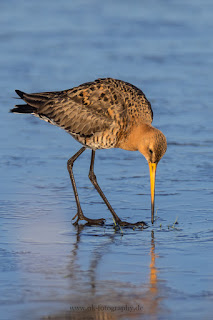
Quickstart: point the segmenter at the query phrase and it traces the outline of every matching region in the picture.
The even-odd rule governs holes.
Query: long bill
[[[154,222],[154,209],[155,193],[155,182],[156,172],[157,164],[155,163],[151,163],[150,161],[149,165],[150,175],[150,181],[151,197],[151,221],[153,225]]]

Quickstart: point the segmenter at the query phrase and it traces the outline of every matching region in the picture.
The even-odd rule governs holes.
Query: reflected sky
[[[70,310],[70,306],[89,306],[93,305],[143,307],[140,312],[101,310],[90,313],[91,319],[163,319],[212,319],[212,309],[213,284],[212,271],[213,209],[213,174],[212,109],[213,4],[210,0],[169,1],[165,0],[137,1],[73,1],[39,1],[9,0],[1,2],[0,19],[0,68],[1,106],[0,145],[0,313],[3,319],[55,319],[65,314],[72,319],[87,317],[83,311]],[[74,228],[70,221],[77,211],[66,166],[67,160],[81,147],[66,132],[30,116],[9,114],[9,110],[16,103],[14,89],[19,89],[27,92],[50,91],[70,88],[84,82],[107,76],[125,80],[141,88],[151,102],[154,113],[154,125],[164,132],[168,141],[168,150],[158,167],[156,186],[156,199],[157,219],[154,226],[142,231],[127,229],[115,232],[110,214],[93,188],[88,178],[90,152],[86,151],[73,167],[83,210],[91,218],[106,217],[106,227],[84,227]],[[100,185],[119,217],[128,221],[150,221],[150,191],[148,165],[139,153],[116,150],[104,150],[96,153],[95,172]]]
[[[142,317],[151,316],[151,319],[158,319],[159,310],[165,314],[165,308],[162,303],[165,295],[165,283],[158,279],[158,271],[156,267],[156,259],[155,248],[154,231],[151,232],[150,253],[149,278],[149,282],[143,283],[138,277],[138,283],[134,286],[127,282],[117,281],[103,281],[104,276],[98,272],[99,266],[105,255],[109,254],[110,247],[114,245],[117,237],[116,233],[106,236],[103,244],[98,245],[90,255],[89,267],[86,271],[86,278],[82,283],[82,276],[83,270],[79,269],[78,258],[78,250],[81,250],[80,238],[83,227],[78,227],[75,245],[71,254],[70,275],[66,278],[71,279],[70,294],[69,298],[70,304],[70,311],[65,312],[55,315],[51,315],[51,319],[64,318],[83,319],[87,317],[93,319],[138,319]],[[85,283],[89,286],[85,289]]]

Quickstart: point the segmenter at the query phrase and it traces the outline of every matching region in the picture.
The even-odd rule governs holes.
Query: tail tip
[[[15,91],[19,96],[19,97],[23,98],[24,92],[19,90],[15,90]]]

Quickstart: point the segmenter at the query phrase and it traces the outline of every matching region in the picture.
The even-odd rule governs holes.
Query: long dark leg
[[[79,223],[77,222],[80,220],[85,220],[90,224],[102,224],[104,221],[104,219],[90,219],[84,216],[83,212],[81,208],[79,198],[75,181],[73,171],[73,166],[74,162],[86,149],[86,147],[82,147],[76,154],[69,159],[67,163],[67,167],[70,177],[73,188],[74,193],[77,206],[77,213],[74,217],[73,219],[77,218],[76,222],[74,223],[75,225]]]
[[[121,221],[120,219],[115,212],[109,202],[98,184],[96,177],[96,175],[94,173],[94,168],[95,152],[96,151],[92,150],[91,163],[90,165],[89,178],[96,189],[104,201],[110,211],[111,212],[116,223],[120,223]]]
[[[146,226],[146,223],[142,221],[141,222],[133,223],[129,223],[121,220],[117,215],[110,204],[97,182],[96,176],[94,173],[94,168],[95,152],[96,151],[92,150],[91,161],[89,174],[89,178],[96,189],[104,201],[111,213],[116,223],[122,226]]]

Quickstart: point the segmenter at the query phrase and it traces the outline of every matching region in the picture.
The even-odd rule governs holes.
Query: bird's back
[[[27,113],[31,113],[53,124],[60,126],[70,133],[73,137],[81,143],[94,149],[103,148],[109,148],[114,147],[121,136],[128,133],[132,126],[137,125],[138,122],[151,123],[153,118],[151,106],[142,91],[136,87],[126,82],[110,78],[105,78],[86,83],[74,88],[62,91],[27,94],[17,90],[18,95],[28,104],[24,105],[17,105],[11,112]]]

